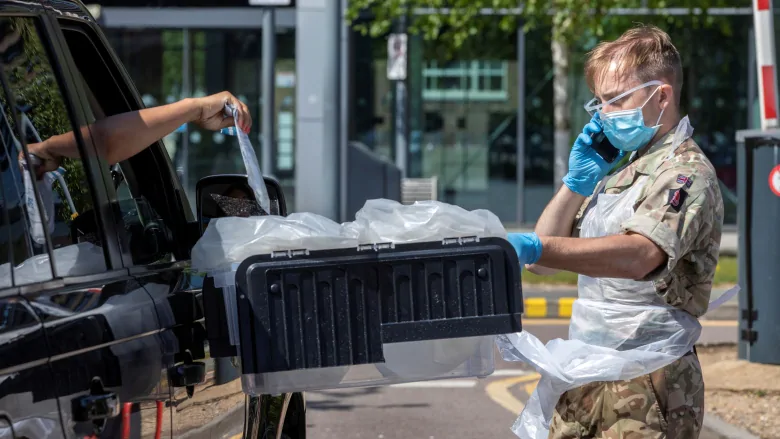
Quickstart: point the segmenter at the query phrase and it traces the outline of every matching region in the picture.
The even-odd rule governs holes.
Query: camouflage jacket
[[[654,282],[656,290],[668,304],[686,311],[697,317],[701,316],[707,311],[714,275],[718,261],[723,219],[723,203],[719,185],[714,168],[696,142],[689,138],[679,145],[672,158],[668,158],[673,142],[674,128],[643,154],[607,176],[603,189],[606,194],[618,194],[631,187],[641,175],[648,176],[647,180],[634,207],[635,214],[621,225],[623,232],[640,234],[655,242],[668,256],[667,263],[642,280]],[[576,218],[575,236],[579,235],[581,221],[594,195],[585,200]]]

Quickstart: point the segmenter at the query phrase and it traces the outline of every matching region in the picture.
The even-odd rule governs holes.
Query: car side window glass
[[[60,85],[54,72],[35,17],[2,17],[0,21],[0,60],[11,100],[4,89],[0,91],[0,134],[2,138],[2,179],[3,209],[1,223],[4,230],[0,234],[0,277],[11,287],[10,271],[13,266],[13,285],[21,285],[45,281],[57,277],[79,276],[104,272],[106,268],[105,258],[99,242],[92,197],[73,130],[73,124],[67,112]],[[30,150],[40,151],[41,146],[58,145],[63,156],[57,168],[49,172],[42,172],[33,164],[34,177],[26,169],[27,163],[22,154],[22,135]],[[49,252],[52,257],[56,274],[52,273]],[[51,241],[51,250],[47,247],[46,230]]]
[[[168,208],[171,203],[161,197],[162,192],[156,182],[161,176],[153,170],[159,167],[145,150],[126,161],[111,166],[111,172],[119,208],[127,235],[130,251],[134,265],[149,265],[174,261],[171,250],[172,244],[172,232],[162,214],[162,208]],[[74,28],[77,24],[63,25],[63,33],[77,69],[77,79],[81,81],[89,106],[87,110],[89,121],[99,121],[113,115],[128,111],[129,107],[122,92],[105,60],[88,35],[89,29]]]

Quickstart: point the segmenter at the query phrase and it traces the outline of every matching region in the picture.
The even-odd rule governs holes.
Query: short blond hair
[[[588,86],[595,93],[595,84],[606,73],[613,62],[617,63],[621,72],[632,72],[635,77],[644,83],[653,80],[666,80],[673,88],[678,104],[683,83],[683,76],[681,59],[678,50],[672,43],[668,34],[656,26],[648,25],[641,25],[627,31],[614,41],[600,43],[588,54],[585,66],[585,75]]]

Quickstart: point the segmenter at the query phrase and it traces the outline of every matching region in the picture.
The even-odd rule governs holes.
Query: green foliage
[[[53,73],[48,57],[33,21],[28,18],[13,18],[10,27],[21,36],[23,50],[16,58],[4,66],[11,87],[14,92],[17,105],[31,108],[26,113],[42,140],[72,131],[72,126],[56,78]],[[63,163],[63,167],[66,171],[65,180],[77,211],[81,212],[91,208],[92,202],[82,163],[75,159],[66,159]],[[59,214],[64,221],[70,221],[70,211],[65,203]],[[54,185],[64,203],[65,197],[59,185]],[[26,139],[28,143],[37,141],[33,136],[27,134]],[[12,125],[16,125],[9,112],[8,118]],[[7,110],[8,106],[3,94],[3,105]]]
[[[658,0],[597,0],[590,1],[574,0],[437,0],[351,0],[346,16],[356,30],[373,37],[380,37],[391,31],[396,20],[404,16],[408,21],[409,33],[421,35],[426,41],[433,41],[443,48],[437,52],[449,56],[460,51],[469,41],[482,40],[496,34],[511,35],[520,28],[526,32],[536,28],[552,25],[552,37],[565,42],[571,47],[591,44],[596,40],[614,38],[640,19],[644,23],[651,22],[666,27],[698,29],[717,26],[726,37],[730,34],[729,22],[725,18],[708,15],[707,8],[751,6],[750,0],[680,0],[676,1]],[[629,16],[608,13],[617,8],[640,8],[644,3],[649,8],[681,8],[689,10],[690,14]],[[498,17],[486,20],[483,13],[486,8],[504,13]],[[419,9],[443,11],[438,14],[417,14],[412,12]],[[372,19],[365,21],[359,20],[361,12],[368,12]]]
[[[738,261],[736,257],[728,256],[720,256],[713,281],[713,285],[720,287],[728,286],[732,286],[738,283]],[[545,285],[559,285],[576,286],[578,278],[576,274],[570,272],[562,271],[550,276],[542,276],[536,275],[527,271],[523,271],[522,276],[522,280],[524,284]]]

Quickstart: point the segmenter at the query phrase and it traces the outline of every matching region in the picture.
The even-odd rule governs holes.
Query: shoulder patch
[[[676,180],[676,183],[682,185],[686,188],[690,188],[693,183],[694,177],[692,176],[686,176],[682,174],[679,174]]]
[[[667,204],[676,212],[679,212],[686,199],[688,195],[686,191],[682,188],[677,189],[673,189],[669,190],[669,195]]]

